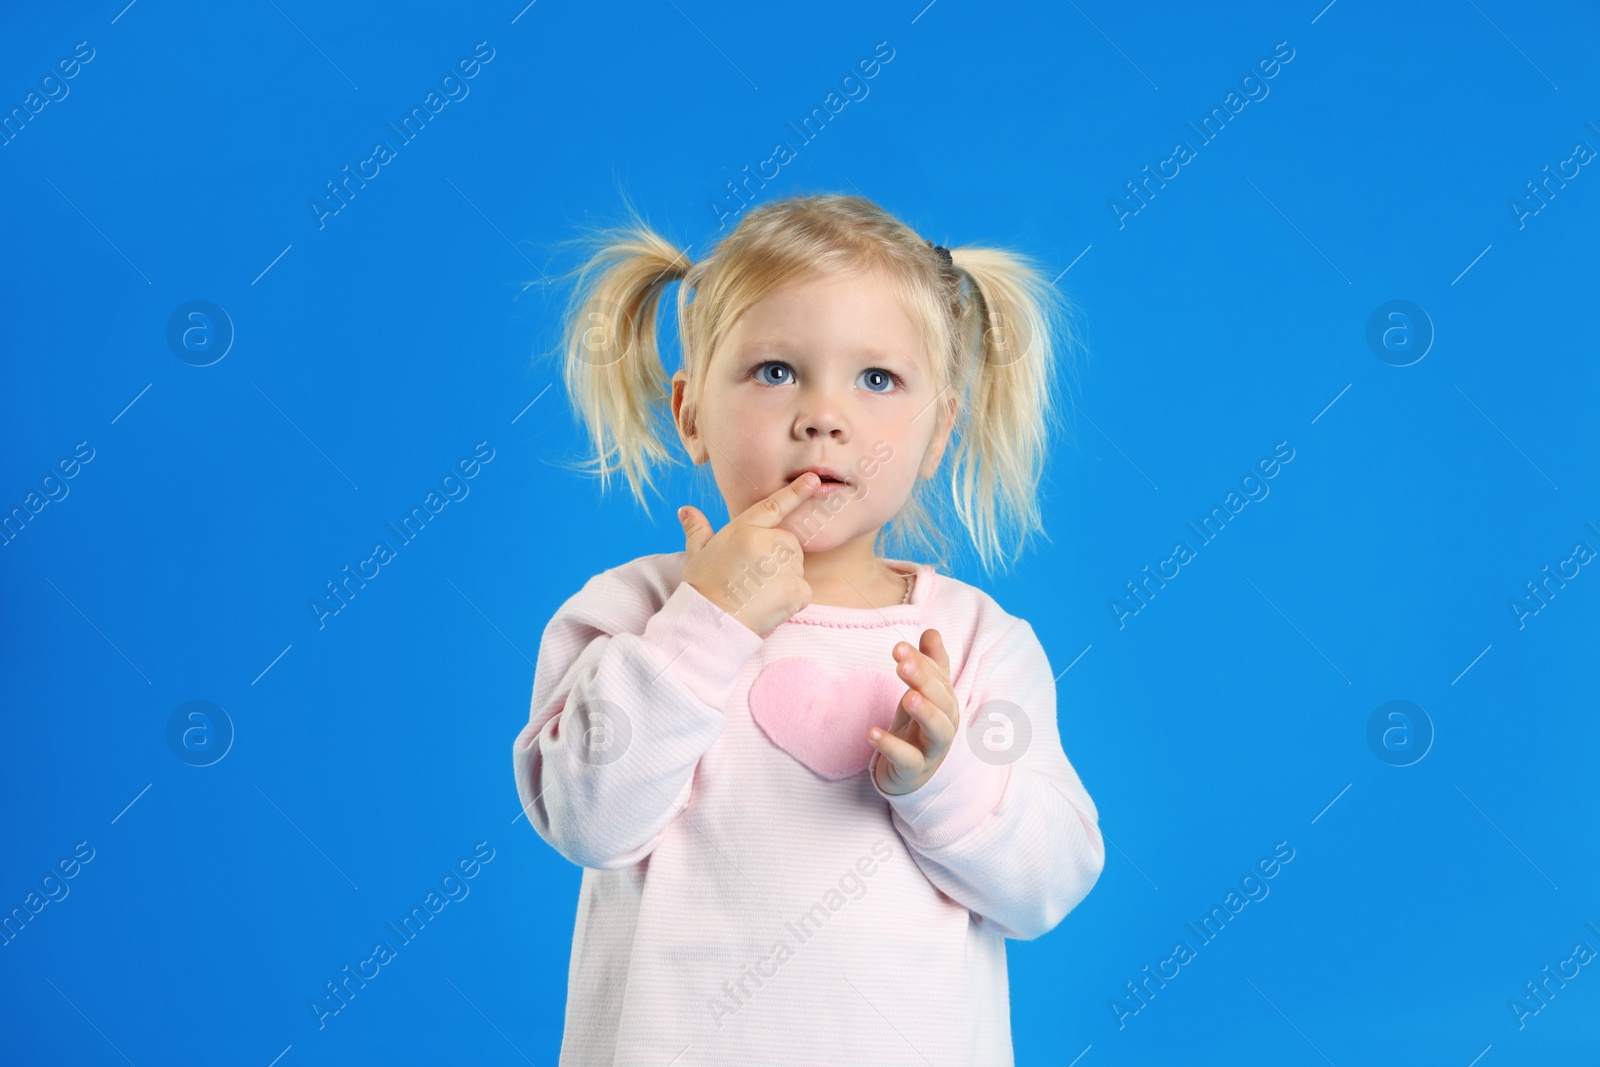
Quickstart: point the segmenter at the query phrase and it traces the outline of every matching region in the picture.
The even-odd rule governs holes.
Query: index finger
[[[818,476],[810,472],[805,472],[787,485],[749,507],[732,521],[754,526],[769,528],[774,527],[796,509],[803,501],[809,497],[820,483]]]

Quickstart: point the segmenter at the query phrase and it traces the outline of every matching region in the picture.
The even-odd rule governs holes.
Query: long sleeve
[[[655,612],[645,583],[613,571],[595,577],[557,611],[542,635],[528,720],[513,743],[513,770],[522,808],[541,837],[572,863],[591,868],[618,869],[637,863],[654,849],[672,820],[687,806],[697,763],[725,729],[724,709],[742,665],[761,645],[762,638],[730,617],[686,582],[677,586]]]
[[[1089,893],[1104,866],[1105,853],[1095,805],[1060,747],[1054,680],[1043,648],[1028,622],[1017,618],[977,659],[975,680],[961,712],[960,730],[937,770],[920,788],[903,795],[880,794],[891,804],[893,821],[929,881],[1009,938],[1031,940],[1049,931]],[[1007,749],[1022,749],[1020,757],[1004,762]]]

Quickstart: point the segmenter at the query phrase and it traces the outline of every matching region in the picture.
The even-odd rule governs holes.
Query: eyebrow
[[[749,358],[759,355],[779,354],[785,356],[793,356],[792,351],[784,341],[769,339],[759,339],[746,342],[739,348],[740,358]],[[872,346],[866,346],[853,351],[849,356],[867,361],[900,361],[915,363],[915,358],[894,351]]]

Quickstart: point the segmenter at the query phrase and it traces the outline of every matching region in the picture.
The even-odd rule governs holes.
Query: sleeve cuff
[[[761,647],[764,639],[721,609],[688,583],[681,582],[657,613],[647,621],[641,640],[657,654],[664,672],[669,672],[707,706],[723,710],[743,664]]]
[[[876,761],[884,757],[875,752],[869,774],[875,790],[890,803],[903,835],[923,849],[937,849],[957,840],[973,830],[998,808],[1008,784],[1012,769],[1010,763],[993,764],[980,757],[973,746],[982,743],[972,731],[972,722],[963,721],[961,728],[934,774],[921,787],[906,794],[890,795],[877,786]]]

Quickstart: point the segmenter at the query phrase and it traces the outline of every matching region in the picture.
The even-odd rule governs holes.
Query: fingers
[[[941,761],[956,737],[959,723],[957,700],[949,679],[949,657],[938,631],[929,629],[922,634],[920,650],[905,642],[898,643],[891,651],[899,664],[897,674],[909,687],[900,702],[893,727],[886,731],[873,728],[868,735],[869,743],[894,765],[896,777],[904,781],[918,781]]]
[[[944,645],[941,634],[935,628],[923,631],[920,640],[920,648],[913,648],[908,642],[900,642],[893,647],[892,653],[898,661],[909,655],[915,657],[920,656],[932,663],[948,678],[949,664],[948,652]]]
[[[898,675],[922,701],[926,709],[942,711],[953,729],[957,722],[956,699],[948,674],[948,655],[936,630],[924,631],[922,639],[923,650],[914,649],[904,641],[894,646],[893,653],[899,662]],[[908,712],[922,722],[908,698]]]
[[[891,762],[899,775],[908,780],[916,778],[925,768],[926,763],[924,755],[917,747],[887,731],[875,731],[875,736],[869,736],[869,741],[883,757]]]
[[[817,475],[807,472],[774,493],[749,507],[732,521],[760,527],[771,528],[776,526],[810,496],[821,482]]]
[[[685,506],[679,510],[678,516],[683,527],[686,540],[686,552],[691,556],[713,536],[713,531],[709,522],[701,512],[692,506]]]
[[[927,758],[936,759],[944,753],[956,737],[957,726],[950,712],[936,705],[916,690],[908,690],[902,699],[900,706],[910,721],[915,722],[920,729],[922,750]],[[899,735],[914,743],[918,741],[908,728]]]
[[[955,738],[956,728],[950,716],[930,704],[914,690],[909,690],[898,707],[894,728],[886,731],[875,727],[868,731],[868,743],[894,766],[893,777],[901,783],[919,783],[927,778],[942,761]]]

